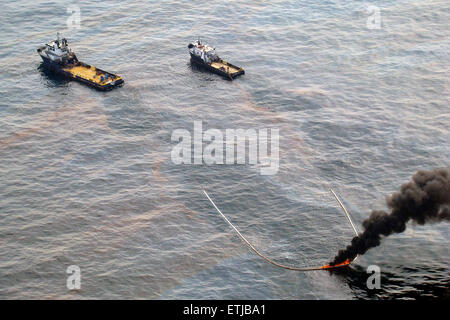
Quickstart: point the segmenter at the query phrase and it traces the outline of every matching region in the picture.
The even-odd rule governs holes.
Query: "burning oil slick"
[[[344,250],[340,250],[335,258],[330,264],[331,266],[343,263],[347,260],[352,260],[358,255],[364,254],[370,248],[376,247],[380,244],[381,236],[388,236],[394,233],[402,233],[406,228],[406,223],[411,220],[422,225],[428,222],[437,222],[445,220],[450,221],[450,167],[426,171],[419,171],[413,176],[411,181],[401,186],[400,192],[396,192],[386,199],[387,205],[391,213],[376,210],[371,213],[369,217],[362,224],[365,232],[353,238],[350,244]]]

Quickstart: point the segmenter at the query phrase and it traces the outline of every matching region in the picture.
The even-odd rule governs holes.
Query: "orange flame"
[[[329,265],[322,266],[321,269],[330,269],[338,267],[341,267],[349,265],[352,261],[348,259],[342,263],[338,264],[332,266],[328,264]]]

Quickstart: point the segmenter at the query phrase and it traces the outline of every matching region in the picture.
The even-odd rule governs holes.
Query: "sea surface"
[[[386,209],[385,197],[400,188],[416,171],[450,165],[450,119],[449,96],[450,62],[450,2],[442,0],[389,0],[207,1],[1,1],[0,23],[0,299],[411,299],[450,298],[450,224],[410,225],[404,233],[384,239],[381,246],[370,250],[349,267],[336,271],[297,272],[276,268],[251,252],[215,210],[202,191],[204,187],[220,209],[253,245],[277,262],[299,267],[324,265],[355,235],[329,188],[333,188],[345,204],[360,232],[362,222],[373,209]],[[193,134],[194,121],[202,121],[203,129],[279,129],[279,171],[273,175],[262,175],[258,164],[175,164],[171,157],[173,131],[182,128]],[[43,69],[36,48],[56,38],[57,30],[66,37],[80,60],[125,77],[125,86],[105,93],[55,76]],[[231,82],[190,65],[187,44],[199,38],[215,47],[221,57],[245,69],[245,75]],[[378,265],[381,271],[381,289],[369,290],[366,283],[369,265]],[[68,290],[66,268],[74,265],[81,269],[81,289]]]

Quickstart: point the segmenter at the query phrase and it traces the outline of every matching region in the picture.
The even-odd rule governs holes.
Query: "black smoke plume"
[[[387,205],[390,210],[390,214],[384,211],[373,211],[367,219],[362,222],[364,232],[358,236],[354,237],[349,245],[344,250],[340,250],[335,258],[330,264],[335,265],[345,262],[347,259],[352,260],[358,255],[362,255],[369,249],[380,245],[381,235],[386,237],[394,233],[402,233],[406,228],[406,223],[411,220],[421,225],[430,222],[437,222],[445,220],[450,221],[450,167],[426,171],[419,171],[413,176],[411,181],[401,186],[400,192],[396,192],[386,199]]]

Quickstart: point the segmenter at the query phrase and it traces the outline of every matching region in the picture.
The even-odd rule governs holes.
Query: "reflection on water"
[[[380,289],[369,289],[366,284],[368,277],[373,273],[367,273],[366,269],[358,265],[354,265],[350,267],[337,269],[329,272],[341,280],[347,283],[354,293],[356,298],[363,299],[369,298],[374,299],[404,299],[427,300],[439,298],[440,299],[450,299],[450,270],[443,268],[432,268],[425,266],[411,268],[407,267],[398,267],[393,270],[388,271],[381,269],[381,284]]]

